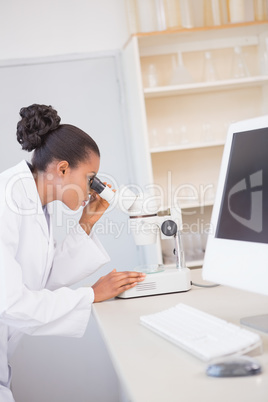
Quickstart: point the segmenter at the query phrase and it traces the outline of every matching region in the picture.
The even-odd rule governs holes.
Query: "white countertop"
[[[268,313],[268,297],[230,288],[225,286],[221,286],[213,288],[202,288],[193,286],[188,292],[131,299],[116,299],[92,305],[93,311],[116,370],[119,377],[127,391],[132,402],[171,402],[179,401],[234,402],[268,402],[268,334],[259,332],[263,341],[263,353],[255,357],[263,366],[263,373],[257,376],[233,378],[212,378],[205,375],[206,364],[190,354],[150,331],[139,323],[139,316],[153,313],[170,307],[181,302],[215,315],[228,321],[238,324],[241,317]],[[193,282],[204,283],[201,277],[201,269],[191,270],[191,278]]]

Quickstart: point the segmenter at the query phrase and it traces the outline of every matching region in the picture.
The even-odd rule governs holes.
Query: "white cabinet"
[[[153,187],[161,202],[161,209],[181,207],[183,215],[183,231],[192,234],[191,241],[209,229],[210,216],[216,190],[218,176],[225,139],[229,124],[235,121],[251,118],[268,113],[268,72],[263,72],[262,66],[265,48],[265,40],[268,36],[268,22],[219,27],[212,29],[192,29],[161,33],[134,35],[124,48],[123,57],[131,142],[135,163],[135,181],[145,188]],[[177,80],[171,84],[174,73],[174,61],[179,53],[182,57],[179,65]],[[188,258],[189,265],[200,265],[200,252],[196,263],[194,255]]]

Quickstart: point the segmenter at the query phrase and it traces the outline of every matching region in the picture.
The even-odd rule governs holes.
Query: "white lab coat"
[[[71,290],[68,286],[88,276],[102,265],[109,261],[109,257],[94,234],[88,236],[79,225],[72,229],[62,244],[58,247],[54,247],[52,224],[47,222],[32,174],[26,162],[23,161],[14,167],[0,174],[0,402],[13,399],[1,399],[7,390],[2,387],[9,387],[10,377],[8,363],[10,357],[19,339],[23,333],[34,335],[60,335],[78,337],[83,335],[87,325],[91,309],[91,305],[94,300],[94,293],[92,287],[87,287]]]

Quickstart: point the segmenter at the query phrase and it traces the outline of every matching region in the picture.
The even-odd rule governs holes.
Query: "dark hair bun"
[[[31,151],[41,146],[47,134],[56,129],[59,125],[61,120],[57,113],[57,111],[50,106],[35,104],[27,107],[21,108],[20,113],[21,119],[17,125],[17,138],[18,142],[22,145],[22,149],[29,151]]]

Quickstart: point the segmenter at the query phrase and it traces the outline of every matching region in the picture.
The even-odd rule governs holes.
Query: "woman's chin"
[[[63,203],[69,210],[76,211],[83,206],[82,203],[73,204],[67,203],[63,201],[62,201]]]

